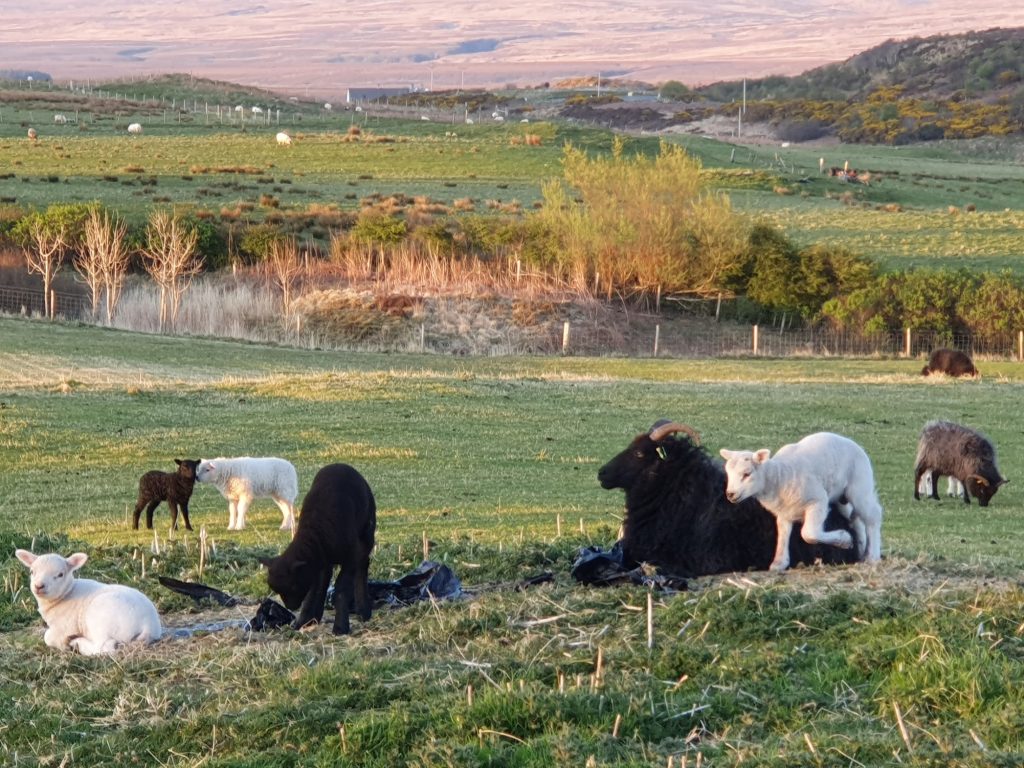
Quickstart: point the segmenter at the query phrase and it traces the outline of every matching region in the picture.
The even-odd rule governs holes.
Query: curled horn
[[[670,422],[658,426],[649,433],[649,438],[656,442],[660,441],[669,435],[679,432],[683,432],[689,436],[695,445],[700,446],[701,442],[699,433],[693,428],[687,425],[677,422]]]

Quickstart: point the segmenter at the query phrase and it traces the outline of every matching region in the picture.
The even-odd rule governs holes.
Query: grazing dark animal
[[[684,432],[696,438],[696,433],[686,425],[667,423],[635,438],[627,448],[599,469],[598,478],[604,489],[621,488],[625,491],[626,508],[622,540],[626,562],[646,562],[679,576],[689,577],[737,571],[769,569],[776,551],[776,519],[753,497],[734,505],[725,498],[726,474],[720,465],[712,461],[705,451],[689,439],[672,437],[675,432]],[[813,564],[818,561],[830,564],[856,562],[859,546],[848,549],[806,543],[795,528],[790,539],[791,563]],[[826,524],[826,530],[844,529],[857,539],[847,520],[832,506]]]
[[[293,540],[279,557],[260,559],[268,569],[267,578],[269,587],[280,595],[286,607],[293,611],[300,610],[292,626],[298,629],[311,622],[320,622],[323,617],[328,586],[335,566],[341,567],[334,585],[334,634],[348,634],[350,630],[349,612],[352,604],[364,622],[371,618],[371,604],[368,591],[368,574],[371,551],[374,545],[376,518],[375,498],[367,482],[359,472],[349,465],[337,463],[319,469],[303,501],[297,531]]]
[[[161,501],[166,501],[171,513],[171,524],[173,529],[177,529],[178,506],[180,505],[186,529],[191,530],[188,505],[196,479],[196,470],[200,460],[187,460],[174,459],[178,467],[177,472],[171,473],[155,470],[147,472],[140,478],[138,498],[133,515],[133,529],[138,529],[142,508],[146,508],[146,528],[153,529],[153,512]]]
[[[939,499],[937,488],[941,475],[954,478],[961,483],[964,489],[963,497],[966,504],[970,504],[970,496],[977,498],[980,506],[986,507],[1001,485],[1009,482],[1002,477],[997,467],[995,448],[988,439],[973,429],[948,421],[930,421],[924,425],[920,436],[915,464],[915,499],[920,499],[920,489],[922,476],[931,475],[931,497]]]
[[[939,373],[954,377],[972,376],[977,378],[980,374],[969,355],[959,350],[941,348],[933,351],[930,355],[928,363],[922,368],[922,375],[929,375]]]

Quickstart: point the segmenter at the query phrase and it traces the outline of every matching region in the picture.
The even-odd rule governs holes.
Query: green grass
[[[462,578],[469,596],[461,601],[380,610],[348,638],[333,638],[327,629],[248,636],[236,628],[172,638],[116,660],[80,658],[46,649],[22,565],[9,556],[0,563],[0,696],[8,703],[0,730],[0,760],[11,766],[131,764],[238,766],[362,765],[639,766],[675,764],[734,765],[1015,765],[1022,751],[1024,647],[1020,622],[1024,493],[1019,484],[1024,439],[1011,405],[1024,396],[1024,367],[1011,362],[986,362],[982,381],[924,381],[916,360],[645,360],[554,358],[471,359],[311,351],[200,339],[176,339],[14,319],[0,321],[0,547],[89,552],[84,575],[134,584],[151,595],[171,628],[252,616],[254,606],[205,611],[155,584],[155,573],[197,580],[197,533],[168,532],[166,508],[156,514],[160,555],[152,554],[153,532],[130,530],[125,521],[139,474],[177,458],[245,453],[284,455],[297,465],[303,490],[319,465],[349,461],[369,478],[380,508],[372,578],[395,578],[419,564],[424,542]],[[595,471],[638,432],[663,415],[684,420],[700,430],[708,448],[773,447],[820,428],[839,431],[863,443],[872,459],[885,516],[881,565],[709,577],[679,595],[654,595],[654,648],[647,648],[644,588],[580,588],[568,574],[577,546],[613,542],[622,508],[621,492],[600,490]],[[914,502],[911,473],[917,434],[923,421],[940,416],[983,428],[998,446],[1007,484],[986,511],[950,500]],[[192,496],[192,522],[206,526],[217,550],[201,580],[255,601],[268,591],[256,557],[277,552],[288,542],[275,506],[258,501],[245,532],[226,532],[226,504],[214,490],[200,485]],[[518,592],[513,584],[546,569],[555,583]]]

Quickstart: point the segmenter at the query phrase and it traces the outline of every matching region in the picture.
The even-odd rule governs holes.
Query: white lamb
[[[162,632],[159,616],[153,603],[140,591],[123,585],[101,583],[93,580],[75,578],[74,573],[89,559],[85,553],[74,553],[68,559],[58,554],[36,555],[26,550],[16,549],[16,557],[30,569],[31,590],[37,601],[39,612],[48,627],[44,635],[45,644],[53,648],[75,650],[84,655],[112,654],[129,643],[150,643],[160,639]]]
[[[726,496],[734,503],[753,496],[776,517],[777,529],[776,551],[770,569],[780,571],[789,566],[788,544],[793,524],[802,520],[801,535],[808,544],[821,543],[846,548],[853,546],[851,536],[844,530],[825,531],[824,526],[830,502],[838,502],[839,509],[850,521],[858,539],[860,557],[872,563],[880,559],[882,509],[876,493],[871,463],[863,448],[848,438],[833,433],[819,432],[808,436],[796,443],[783,446],[772,459],[768,448],[754,452],[721,450],[727,476]]]
[[[276,135],[276,141],[278,145],[284,146],[288,146],[292,144],[292,138],[288,133],[284,132],[278,132]]]
[[[143,132],[143,126],[139,123],[132,123],[128,125],[127,130],[128,133],[134,135],[141,135]]]
[[[281,511],[283,516],[281,530],[292,530],[295,522],[294,505],[298,492],[298,481],[295,467],[287,460],[271,457],[245,457],[227,458],[222,457],[211,460],[201,460],[196,472],[196,479],[200,482],[213,484],[229,502],[229,521],[228,530],[244,530],[249,505],[257,498],[272,498]]]

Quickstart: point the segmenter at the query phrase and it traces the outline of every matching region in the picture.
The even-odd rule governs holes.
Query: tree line
[[[331,262],[350,280],[382,280],[392,276],[458,285],[468,278],[522,272],[581,295],[640,302],[671,294],[705,298],[736,297],[744,318],[756,323],[780,314],[799,324],[863,333],[908,328],[942,333],[994,335],[1024,328],[1024,279],[1014,274],[922,269],[882,273],[875,262],[838,246],[796,246],[782,231],[733,211],[728,197],[708,184],[700,162],[677,144],[663,143],[655,156],[629,155],[620,139],[609,154],[593,154],[569,144],[564,151],[562,176],[546,183],[538,209],[514,215],[433,213],[390,207],[384,200],[342,220],[325,247],[303,242],[269,221],[250,222],[240,235],[192,212],[154,208],[143,227],[134,227],[98,204],[56,204],[6,222],[0,231],[24,249],[27,270],[41,277],[48,306],[56,273],[69,263],[87,289],[94,316],[112,319],[127,276],[133,271],[146,273],[160,289],[160,329],[173,328],[184,291],[197,274],[240,262],[259,266],[280,295],[285,314],[309,265]]]

